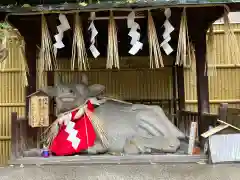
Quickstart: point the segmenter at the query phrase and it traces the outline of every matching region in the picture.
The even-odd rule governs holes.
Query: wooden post
[[[210,108],[209,107],[209,91],[207,70],[206,61],[206,30],[205,32],[203,28],[202,31],[198,30],[198,35],[195,44],[196,63],[197,83],[197,92],[198,106],[199,120],[198,124],[199,132],[199,137],[201,137],[200,135],[204,132],[208,130],[208,128],[205,124],[204,113],[209,113]]]
[[[35,92],[36,92],[36,44],[32,37],[26,36],[25,37],[25,41],[26,45],[25,47],[26,57],[28,65],[29,71],[28,81],[29,85],[26,89],[26,116],[27,118],[29,107],[29,102],[27,96]]]
[[[56,17],[57,19],[56,15],[52,14],[48,17],[49,22],[48,20],[49,23],[48,23],[51,30],[54,34],[58,33],[55,31],[57,30],[56,27],[57,26],[56,23]],[[55,72],[54,70],[52,71],[48,71],[47,74],[47,85],[49,86],[53,86],[55,85],[54,76]],[[51,99],[49,104],[50,112],[49,110],[50,114],[49,112],[50,118],[50,123],[56,120],[53,118],[55,114],[54,107],[54,103],[55,105],[54,99]]]
[[[208,130],[208,126],[209,124],[206,119],[205,121],[206,116],[204,116],[204,113],[209,113],[210,108],[209,107],[209,95],[208,88],[209,90],[208,81],[206,61],[206,33],[208,29],[209,26],[216,20],[222,16],[224,8],[222,7],[216,7],[209,9],[206,7],[202,7],[200,8],[189,8],[187,9],[187,13],[188,25],[189,35],[193,44],[194,46],[195,44],[196,67],[197,81],[197,89],[198,111],[199,115],[198,126],[198,131],[201,143],[202,146],[204,142],[205,141],[201,138],[200,134]]]
[[[219,112],[218,113],[220,121],[221,120],[227,122],[227,112],[228,104],[226,103],[221,103],[218,110]]]
[[[176,87],[176,82],[177,84],[176,77],[176,67],[177,66],[173,65],[172,70],[172,85],[173,85],[172,89],[173,93],[172,91],[173,95],[172,93],[173,98],[171,98],[170,106],[169,109],[171,109],[171,115],[174,114],[173,119],[175,125],[178,125],[177,118],[176,119],[177,109],[177,105],[178,101]],[[172,108],[173,108],[173,112],[172,113]],[[173,104],[173,107],[172,106]]]
[[[179,103],[179,110],[184,110],[185,108],[185,94],[184,79],[184,70],[183,66],[177,66],[176,68],[177,76],[176,74],[177,78],[177,88]]]
[[[15,159],[19,157],[19,127],[17,121],[17,114],[16,112],[12,112],[11,115],[11,155],[10,159]]]

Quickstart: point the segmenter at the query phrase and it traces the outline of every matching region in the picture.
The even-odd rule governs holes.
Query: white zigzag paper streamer
[[[132,12],[128,15],[127,24],[129,29],[130,27],[130,32],[127,34],[132,38],[130,43],[132,46],[133,47],[129,50],[129,54],[134,55],[141,49],[142,49],[143,45],[139,40],[140,40],[140,33],[136,30],[140,29],[140,27],[138,23],[134,21],[135,17],[135,13],[133,12]]]
[[[94,24],[95,13],[91,13],[92,22],[91,23],[88,29],[89,30],[91,31],[91,37],[90,41],[91,43],[90,48],[89,48],[94,58],[97,58],[100,54],[100,52],[99,52],[94,44],[95,44],[95,39],[98,33],[98,32]]]
[[[72,121],[72,116],[71,112],[68,113],[59,118],[59,123],[62,124],[63,122],[66,127],[65,130],[68,134],[67,140],[71,142],[72,143],[72,147],[76,150],[78,147],[81,141],[81,139],[77,137],[78,132],[75,128],[74,130],[75,124],[76,123]]]
[[[170,8],[166,8],[164,12],[166,19],[163,25],[165,29],[163,35],[163,39],[164,39],[162,43],[160,44],[160,48],[161,46],[167,55],[168,55],[172,53],[173,51],[172,47],[169,44],[170,39],[171,41],[171,37],[170,35],[172,31],[173,33],[174,29],[174,28],[169,21],[170,15],[171,17],[171,12]]]
[[[56,42],[54,45],[54,52],[55,58],[57,54],[57,50],[60,49],[64,48],[65,46],[62,41],[63,37],[64,31],[68,31],[66,30],[70,29],[70,26],[66,16],[64,14],[60,14],[59,17],[60,25],[57,26],[58,34],[57,33],[54,37]]]

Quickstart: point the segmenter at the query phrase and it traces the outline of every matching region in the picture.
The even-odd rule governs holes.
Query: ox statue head
[[[88,79],[86,75],[82,74],[81,82],[77,84],[60,84],[56,86],[50,86],[42,88],[39,90],[44,92],[50,97],[54,97],[56,101],[57,109],[57,114],[66,112],[67,111],[71,110],[80,106],[84,104],[88,98],[100,96],[99,95],[104,92],[105,88],[103,85],[98,84],[88,85]]]

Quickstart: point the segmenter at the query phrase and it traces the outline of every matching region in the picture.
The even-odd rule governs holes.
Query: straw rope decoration
[[[114,18],[113,13],[114,12],[110,11],[110,16],[108,28],[108,38],[107,59],[106,68],[109,69],[115,68],[120,69],[119,61],[118,44],[117,33],[116,24]]]
[[[45,82],[44,80],[46,75],[45,71],[52,71],[52,70],[57,68],[56,58],[55,58],[53,49],[53,45],[49,31],[46,19],[44,15],[42,15],[41,24],[42,31],[41,42],[41,46],[39,56],[39,76],[39,80],[40,86],[44,86]]]
[[[240,50],[239,46],[238,41],[231,26],[230,27],[230,23],[228,15],[230,11],[228,7],[226,6],[224,10],[224,21],[225,39],[225,45],[226,49],[224,50],[227,51],[223,54],[225,54],[225,58],[227,61],[227,63],[232,64],[239,65],[240,63],[240,59],[239,61],[240,55]]]
[[[189,41],[188,32],[187,18],[186,14],[186,10],[184,7],[182,14],[180,23],[180,27],[178,40],[178,44],[176,60],[176,65],[180,65],[187,66],[187,53],[192,54],[190,53],[191,49],[191,46]]]
[[[195,48],[192,42],[189,42],[188,50],[187,53],[186,66],[190,67],[191,69],[194,61],[195,63],[196,61],[195,52]]]
[[[27,73],[28,75],[29,73],[29,71],[27,62],[25,54],[25,43],[23,39],[21,39],[20,42],[20,53],[19,51],[20,59],[19,57],[20,61],[21,69],[23,81],[23,85],[26,86],[30,85],[28,83]]]
[[[87,54],[85,46],[83,34],[82,25],[81,19],[78,13],[76,13],[75,16],[75,20],[74,25],[75,23],[74,32],[72,48],[71,69],[72,70],[76,69],[75,68],[75,61],[77,61],[77,66],[78,70],[83,70],[85,71],[89,69],[89,64],[87,56]]]
[[[59,130],[59,124],[61,124],[63,123],[61,117],[65,116],[65,115],[74,111],[78,110],[78,116],[87,116],[91,122],[96,132],[97,136],[101,142],[103,146],[103,147],[108,148],[109,146],[109,142],[105,130],[104,132],[104,128],[103,121],[96,116],[94,112],[89,111],[86,104],[87,102],[86,103],[80,106],[79,107],[64,113],[59,115],[57,119],[41,134],[41,138],[42,144],[43,142],[45,146],[48,147],[52,144],[52,142],[57,135]]]
[[[150,67],[151,69],[156,68],[164,67],[163,59],[161,54],[160,45],[158,39],[154,22],[153,18],[150,11],[148,11],[148,35],[149,45],[150,63]]]
[[[86,108],[85,107],[85,112],[87,116],[90,120],[93,125],[93,126],[96,131],[97,135],[101,142],[104,148],[108,148],[109,147],[109,143],[106,132],[105,132],[103,127],[104,127],[103,123],[102,123],[103,121],[96,116],[95,113],[94,113],[90,111]]]

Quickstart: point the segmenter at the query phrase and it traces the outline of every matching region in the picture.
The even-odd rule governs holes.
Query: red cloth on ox
[[[84,150],[87,150],[88,148],[93,146],[96,138],[96,134],[93,126],[91,122],[87,116],[85,114],[79,118],[75,119],[74,118],[78,110],[72,112],[68,115],[64,116],[64,118],[69,118],[64,122],[68,122],[62,124],[59,131],[57,135],[54,139],[50,147],[50,151],[54,153],[58,156],[70,155],[73,154],[78,153]],[[92,112],[94,111],[94,107],[89,100],[87,104],[88,109]]]

